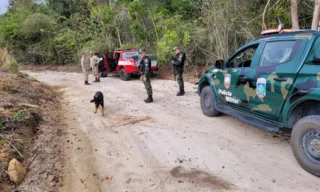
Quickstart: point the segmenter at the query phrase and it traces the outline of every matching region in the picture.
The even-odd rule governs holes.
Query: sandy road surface
[[[283,136],[277,137],[273,134],[246,124],[227,116],[209,118],[203,115],[199,106],[199,98],[196,94],[196,85],[186,84],[186,96],[179,98],[175,96],[177,85],[174,81],[156,80],[152,81],[155,103],[146,105],[142,100],[147,96],[142,83],[138,80],[123,82],[117,77],[104,78],[101,83],[88,86],[83,86],[83,75],[78,73],[67,73],[46,71],[38,73],[28,72],[33,77],[47,84],[61,86],[60,91],[64,92],[65,113],[68,124],[66,145],[68,156],[64,191],[141,192],[166,191],[170,192],[177,191],[246,191],[250,192],[263,191],[286,192],[290,191],[305,192],[320,191],[320,179],[304,171],[294,159],[289,143]],[[103,91],[105,97],[106,115],[94,114],[94,106],[89,101],[97,90]]]

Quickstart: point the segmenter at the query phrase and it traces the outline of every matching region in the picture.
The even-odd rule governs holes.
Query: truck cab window
[[[250,67],[254,56],[256,51],[258,47],[258,43],[257,45],[252,46],[246,49],[241,51],[237,54],[227,63],[227,67],[230,68],[248,67]]]

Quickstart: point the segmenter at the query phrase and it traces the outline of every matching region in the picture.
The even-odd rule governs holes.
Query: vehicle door
[[[245,92],[251,85],[244,76],[251,72],[251,66],[256,64],[259,60],[259,52],[261,52],[261,45],[257,42],[242,48],[230,57],[225,63],[223,69],[218,70],[215,76],[214,80],[214,84],[218,98],[221,102],[230,106],[234,108],[245,110],[251,110],[248,106],[248,101],[253,93],[251,92]]]
[[[289,38],[283,37],[280,39],[266,41],[260,59],[253,68],[255,68],[253,72],[246,75],[245,77],[252,82],[252,87],[255,89],[256,95],[250,98],[249,103],[252,112],[256,113],[256,114],[276,121],[278,120],[283,106],[294,81],[298,73],[299,69],[305,58],[303,54],[307,41],[304,39]]]
[[[100,72],[105,72],[106,68],[104,62],[104,56],[102,54],[98,53],[96,53],[96,55],[99,59],[98,65],[99,71]]]
[[[114,64],[115,66],[113,57],[114,53],[112,52],[107,52],[107,54],[105,56],[105,61],[104,59],[105,63],[106,69],[108,72],[112,72],[114,69]]]
[[[115,68],[120,64],[121,66],[121,61],[119,64],[119,61],[121,57],[121,52],[115,52],[114,54],[114,58],[113,56],[115,65],[114,68]]]

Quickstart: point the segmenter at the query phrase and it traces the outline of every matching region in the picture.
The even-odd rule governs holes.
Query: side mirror
[[[224,60],[216,60],[215,62],[215,66],[214,64],[215,68],[219,69],[223,69],[224,67]]]

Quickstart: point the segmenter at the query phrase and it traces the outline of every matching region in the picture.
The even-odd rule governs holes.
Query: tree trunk
[[[152,18],[151,16],[151,20],[153,24],[154,28],[157,41],[159,40],[159,37],[157,32],[157,28],[155,23],[153,19]]]
[[[265,17],[267,10],[267,9],[269,5],[271,0],[268,0],[268,1],[264,9],[262,17],[262,30],[266,30],[267,28],[265,22]]]
[[[112,5],[111,1],[113,0],[109,0],[109,5],[110,9],[112,9]]]
[[[312,25],[311,29],[314,30],[318,30],[319,23],[320,9],[320,0],[315,0],[314,11],[313,16]]]
[[[291,13],[292,25],[292,29],[299,29],[299,25],[298,12],[298,0],[291,0]]]
[[[116,30],[117,34],[120,47],[122,46],[121,38],[119,30],[117,26],[116,25]]]
[[[116,31],[118,39],[118,42],[121,48],[122,44],[122,43],[120,34],[118,26],[116,21],[115,19],[114,24]],[[112,9],[112,2],[111,1],[113,0],[109,0],[109,5],[111,11]]]

